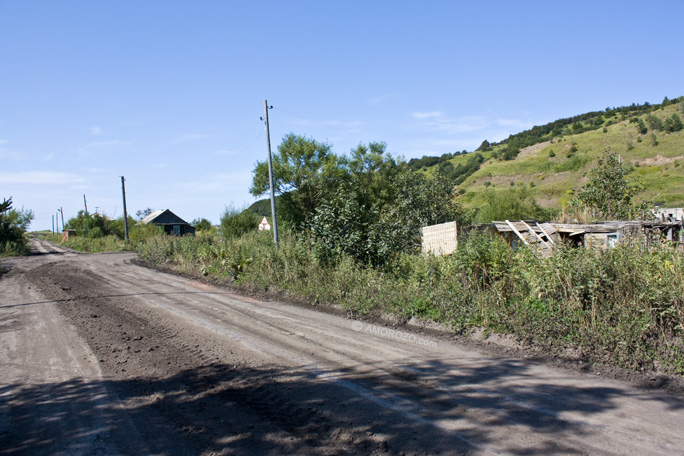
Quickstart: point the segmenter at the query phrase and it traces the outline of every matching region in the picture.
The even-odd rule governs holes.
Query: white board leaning
[[[422,248],[422,253],[431,253],[435,255],[444,255],[453,253],[457,247],[457,223],[454,221],[436,225],[428,226],[421,228]]]

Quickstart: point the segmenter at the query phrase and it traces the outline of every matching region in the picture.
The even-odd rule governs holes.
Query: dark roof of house
[[[188,223],[169,210],[167,209],[165,210],[155,211],[141,220],[140,223],[144,224],[153,223],[159,225],[189,225]]]

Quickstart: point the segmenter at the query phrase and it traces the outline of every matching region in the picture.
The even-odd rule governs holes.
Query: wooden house
[[[147,224],[151,223],[163,227],[165,234],[177,236],[190,235],[195,236],[195,228],[169,210],[164,210],[156,211],[145,217],[138,223]]]

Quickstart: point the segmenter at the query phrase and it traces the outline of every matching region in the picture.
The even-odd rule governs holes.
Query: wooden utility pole
[[[54,235],[55,231],[55,219],[53,214],[52,216],[52,232]]]
[[[86,197],[85,193],[83,196],[84,200],[85,215],[89,214],[88,213]]]
[[[61,213],[62,229],[63,230],[64,230],[64,226],[65,226],[64,222],[63,209],[64,208],[60,207],[59,212]]]
[[[266,137],[268,154],[269,176],[269,181],[271,205],[273,227],[274,241],[275,247],[278,248],[278,234],[276,212],[275,195],[273,171],[270,138],[268,110],[273,108],[268,106],[266,99],[264,102]]]
[[[126,243],[129,239],[129,233],[127,219],[126,201],[125,184],[125,180],[124,176],[121,176],[122,189],[123,201],[123,214],[124,218],[125,238]]]

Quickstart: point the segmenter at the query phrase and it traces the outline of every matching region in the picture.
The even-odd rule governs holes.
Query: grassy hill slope
[[[516,186],[527,186],[539,204],[544,208],[561,209],[573,192],[587,182],[589,170],[596,165],[598,159],[607,149],[619,154],[630,167],[628,178],[645,188],[640,198],[658,204],[677,207],[684,206],[684,130],[673,132],[658,129],[658,118],[663,124],[674,114],[684,119],[684,96],[673,102],[650,106],[646,110],[641,106],[606,119],[606,112],[597,112],[600,125],[574,127],[576,122],[569,122],[561,128],[556,128],[540,138],[544,140],[520,149],[519,153],[511,160],[502,159],[503,154],[510,149],[511,138],[488,149],[478,151],[484,159],[478,169],[467,176],[461,176],[461,182],[455,181],[463,196],[464,205],[474,207],[482,202],[482,195],[485,189],[504,191]],[[449,170],[466,165],[473,156],[471,152],[421,168],[426,173],[444,172],[445,167]],[[647,132],[640,131],[639,118],[646,127]]]

